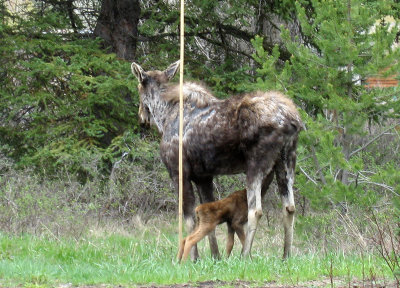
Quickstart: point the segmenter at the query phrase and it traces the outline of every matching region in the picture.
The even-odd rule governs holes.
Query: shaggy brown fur
[[[234,243],[234,233],[236,232],[243,246],[245,241],[245,237],[244,226],[247,222],[248,218],[247,217],[248,211],[246,189],[245,189],[234,192],[227,197],[218,201],[206,203],[197,206],[195,210],[197,221],[197,225],[194,231],[188,236],[181,241],[178,254],[178,260],[182,262],[186,260],[192,247],[215,229],[217,225],[227,222],[228,232],[226,248],[226,251],[228,258],[231,253]]]
[[[205,87],[193,82],[186,82],[184,88],[183,93],[183,97],[185,102],[190,102],[199,108],[203,108],[214,102],[220,101],[214,97]],[[163,99],[169,102],[175,103],[179,102],[179,85],[175,84],[171,84],[173,85],[168,85],[168,87],[163,95],[162,94]]]

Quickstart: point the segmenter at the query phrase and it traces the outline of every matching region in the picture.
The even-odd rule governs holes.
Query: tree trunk
[[[261,34],[264,38],[263,42],[263,46],[266,51],[271,52],[275,45],[278,45],[280,54],[280,59],[284,61],[289,60],[292,55],[288,51],[283,42],[281,35],[281,25],[283,25],[284,29],[288,29],[293,41],[297,36],[301,44],[305,42],[301,33],[299,21],[293,16],[292,21],[287,21],[282,18],[279,14],[273,13],[268,13],[262,12],[259,17],[257,21],[256,28],[256,34]]]
[[[70,17],[71,26],[74,32],[74,33],[78,33],[78,31],[74,16],[74,0],[70,0],[66,2],[66,6],[68,14],[69,19]]]
[[[135,57],[138,32],[138,24],[141,10],[140,9],[140,4],[139,0],[102,0],[101,10],[94,33],[95,35],[104,39],[106,45],[110,47],[118,56],[127,60],[133,60]]]

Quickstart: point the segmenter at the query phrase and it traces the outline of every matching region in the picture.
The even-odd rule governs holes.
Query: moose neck
[[[159,97],[155,97],[149,101],[144,101],[144,103],[148,108],[158,129],[160,133],[164,133],[164,125],[168,117],[170,117],[170,116],[176,105],[176,103],[167,102]]]

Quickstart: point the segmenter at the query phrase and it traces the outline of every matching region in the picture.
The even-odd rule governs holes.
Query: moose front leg
[[[193,232],[195,228],[195,223],[194,218],[193,209],[191,211],[193,212],[189,213],[185,213],[185,210],[184,212],[184,216],[185,220],[186,228],[187,233],[189,234]],[[192,261],[196,261],[199,257],[198,249],[196,243],[195,244],[190,247],[192,247],[190,251],[190,253]]]
[[[212,183],[213,178],[211,177],[201,177],[203,178],[199,178],[194,181],[196,185],[201,203],[213,202],[215,199],[213,195],[213,181]],[[209,242],[211,253],[214,258],[219,259],[220,257],[217,241],[215,234],[215,230],[212,230],[208,235]]]
[[[186,226],[186,230],[188,234],[192,233],[195,228],[195,210],[194,212],[195,204],[195,197],[192,185],[190,180],[184,178],[183,183],[183,212]],[[193,246],[190,252],[191,257],[192,261],[196,261],[199,256],[198,252],[197,245],[193,245]],[[175,186],[178,192],[178,175],[171,177],[174,181]]]

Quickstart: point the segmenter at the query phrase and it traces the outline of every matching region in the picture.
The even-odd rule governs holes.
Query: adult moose
[[[283,206],[284,248],[283,258],[290,256],[293,234],[293,227],[295,207],[293,191],[293,185],[295,172],[296,150],[298,135],[303,126],[298,112],[292,101],[279,92],[255,92],[223,100],[216,99],[205,87],[188,81],[183,87],[184,101],[183,169],[183,211],[187,229],[190,233],[194,228],[194,217],[195,197],[192,186],[192,181],[196,185],[201,203],[213,201],[213,176],[224,174],[246,173],[248,208],[248,227],[242,255],[249,255],[259,219],[262,215],[262,196],[269,186],[275,174]],[[161,157],[177,190],[178,187],[178,141],[179,111],[179,85],[169,83],[179,68],[179,60],[163,71],[158,70],[145,72],[138,64],[132,63],[132,71],[139,81],[140,107],[140,116],[143,121],[153,121],[162,135],[160,150]],[[219,257],[215,234],[211,233],[209,238],[212,255]],[[191,252],[191,258],[195,260],[198,256],[196,245]]]

